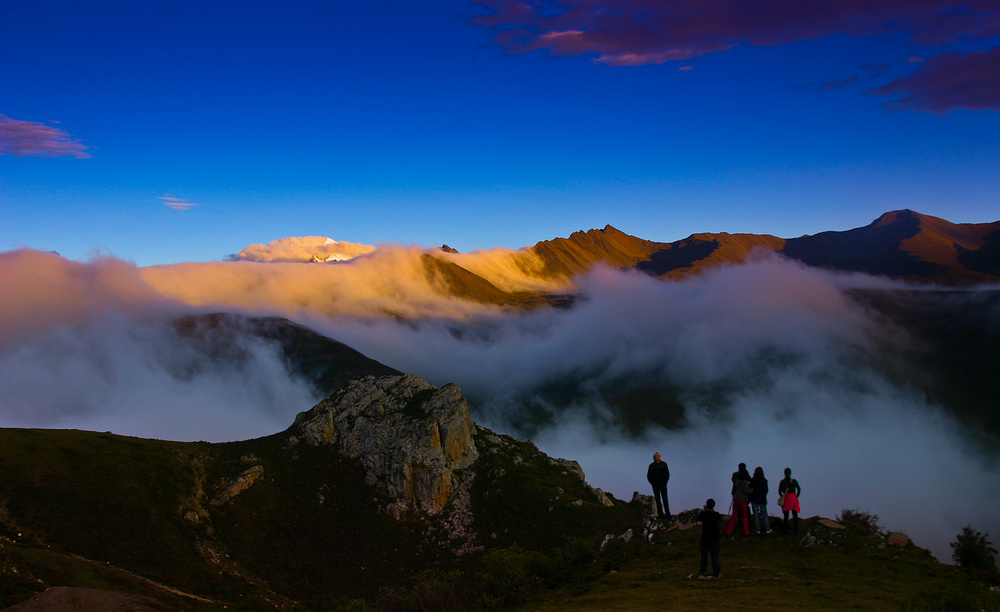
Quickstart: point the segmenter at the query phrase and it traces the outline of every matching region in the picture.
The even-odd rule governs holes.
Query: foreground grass
[[[987,586],[952,566],[940,563],[927,551],[911,544],[904,548],[887,545],[884,538],[851,524],[844,532],[819,525],[815,518],[804,521],[799,535],[768,534],[723,538],[721,550],[722,576],[719,580],[698,580],[700,528],[655,534],[651,545],[641,541],[615,542],[595,565],[590,579],[544,593],[520,609],[545,612],[601,610],[714,610],[722,608],[742,610],[802,609],[807,610],[1000,610],[1000,594],[989,591]],[[806,547],[801,543],[807,532],[817,539],[815,544]]]
[[[78,431],[0,430],[0,609],[52,586],[74,586],[151,596],[179,610],[287,610],[377,612],[444,610],[710,610],[889,610],[901,612],[1000,612],[1000,593],[990,593],[984,580],[941,563],[919,546],[894,547],[870,525],[846,522],[846,530],[822,526],[816,517],[803,520],[799,536],[775,534],[722,539],[722,579],[698,580],[700,529],[656,530],[648,542],[647,505],[637,502],[602,506],[567,464],[546,458],[532,444],[486,433],[479,440],[481,455],[471,493],[472,530],[483,548],[457,556],[449,546],[449,526],[430,517],[410,516],[396,521],[382,511],[357,467],[325,449],[290,445],[287,434],[225,444],[165,442]],[[250,466],[264,471],[253,485],[219,502]],[[604,534],[621,534],[629,529],[636,535],[628,541],[614,537],[602,546]]]

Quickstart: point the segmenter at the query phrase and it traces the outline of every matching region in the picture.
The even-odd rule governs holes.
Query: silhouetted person
[[[748,499],[751,492],[750,483],[750,476],[746,469],[745,463],[740,463],[738,471],[733,473],[731,478],[733,483],[732,489],[733,501],[732,511],[726,527],[726,536],[731,535],[734,526],[738,518],[742,520],[742,529],[744,535],[749,535],[748,512]]]
[[[667,483],[670,477],[669,469],[666,462],[662,461],[660,453],[656,452],[653,456],[654,461],[649,466],[647,472],[647,479],[652,487],[656,505],[658,516],[663,517],[668,521],[670,518],[670,514],[667,493]]]
[[[718,578],[721,573],[721,566],[719,557],[720,549],[720,539],[719,522],[721,517],[719,513],[715,511],[715,500],[710,498],[706,502],[704,509],[698,514],[698,521],[702,526],[700,545],[701,556],[699,574],[699,578],[709,578],[706,574],[709,554],[711,557],[713,572],[711,578]]]
[[[760,522],[762,517],[764,525],[763,532],[771,533],[771,528],[768,514],[766,506],[766,498],[768,491],[768,483],[766,479],[762,468],[758,466],[750,480],[750,487],[752,491],[749,496],[749,501],[752,511],[755,526],[755,530],[758,534],[762,532]]]
[[[798,517],[800,510],[799,497],[801,489],[797,480],[792,478],[790,468],[785,468],[784,472],[785,478],[779,483],[779,496],[784,496],[782,506],[783,516],[784,520],[783,525],[783,532],[787,533],[789,512],[791,511],[794,523],[794,533],[798,533]]]

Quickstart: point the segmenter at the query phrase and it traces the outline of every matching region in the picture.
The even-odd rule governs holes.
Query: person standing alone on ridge
[[[661,460],[661,456],[659,452],[655,452],[653,456],[654,461],[649,465],[647,472],[647,479],[652,487],[658,515],[665,520],[669,520],[671,516],[670,514],[667,493],[667,485],[670,475],[667,463]]]

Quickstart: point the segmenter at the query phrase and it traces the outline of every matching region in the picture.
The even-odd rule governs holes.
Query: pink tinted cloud
[[[164,205],[176,210],[186,210],[199,204],[190,202],[182,198],[179,198],[169,194],[158,196]]]
[[[974,52],[962,55],[956,52],[945,53],[927,60],[916,73],[870,91],[876,95],[899,96],[886,104],[891,108],[921,111],[944,114],[953,109],[986,110],[1000,111],[1000,47],[981,52]]]
[[[0,154],[24,157],[53,157],[72,156],[80,159],[92,157],[86,151],[87,147],[61,129],[37,122],[12,119],[0,113]]]
[[[556,3],[519,0],[479,0],[495,13],[477,18],[473,21],[498,32],[496,42],[516,54],[545,48],[554,55],[596,55],[595,61],[612,65],[636,65],[688,59],[744,45],[770,46],[838,34],[861,36],[900,31],[922,44],[990,37],[1000,31],[1000,13],[994,0],[842,0],[835,2],[805,3],[797,0],[562,0]]]

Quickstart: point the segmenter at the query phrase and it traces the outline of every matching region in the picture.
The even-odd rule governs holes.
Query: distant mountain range
[[[552,274],[575,274],[599,262],[623,268],[634,267],[659,277],[676,278],[695,274],[719,265],[744,263],[755,251],[773,251],[812,266],[845,272],[860,272],[915,281],[948,284],[984,283],[1000,281],[1000,222],[976,224],[957,224],[908,210],[887,212],[867,226],[845,231],[831,231],[789,239],[756,234],[702,233],[671,243],[652,242],[628,235],[612,227],[575,233],[568,238],[540,242],[529,250],[540,256]]]
[[[848,273],[857,272],[920,283],[959,286],[1000,282],[1000,223],[958,224],[909,210],[886,212],[869,225],[845,231],[831,231],[789,239],[757,234],[701,233],[670,243],[655,242],[629,235],[609,225],[600,230],[578,231],[567,237],[543,241],[510,255],[524,268],[531,267],[536,276],[550,279],[571,278],[601,263],[623,269],[637,269],[659,278],[676,279],[692,276],[723,265],[738,265],[760,253],[775,252],[813,267]],[[530,293],[504,291],[487,275],[480,275],[449,259],[427,256],[424,262],[429,276],[444,282],[454,296],[483,302],[509,305],[536,304],[541,297]],[[442,251],[454,253],[453,249],[444,244]]]

